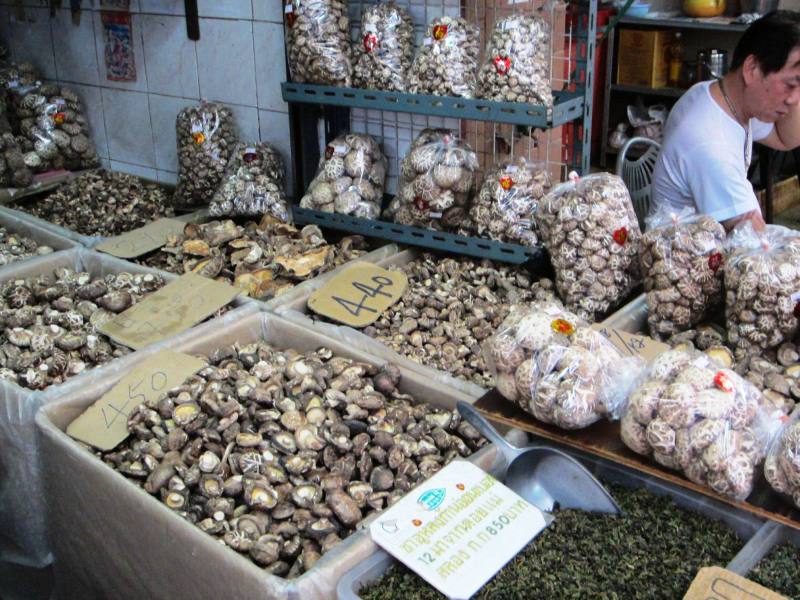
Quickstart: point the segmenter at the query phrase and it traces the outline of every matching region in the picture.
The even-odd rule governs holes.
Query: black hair
[[[800,13],[792,11],[781,10],[771,12],[752,23],[744,33],[737,44],[734,51],[730,69],[737,70],[742,66],[749,55],[754,55],[765,75],[781,70],[785,65],[792,50],[800,45]]]

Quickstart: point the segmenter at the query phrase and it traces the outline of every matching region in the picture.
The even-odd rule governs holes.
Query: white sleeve
[[[758,141],[763,139],[770,135],[774,127],[774,123],[768,123],[760,121],[757,119],[751,119],[751,129],[754,141]]]
[[[730,159],[718,156],[715,146],[704,144],[683,155],[683,172],[687,174],[687,183],[692,197],[699,212],[707,215],[718,221],[723,221],[760,208],[751,184],[747,179],[743,171],[743,165],[732,164]]]

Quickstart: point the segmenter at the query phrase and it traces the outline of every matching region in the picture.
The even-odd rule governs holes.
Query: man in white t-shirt
[[[777,150],[791,150],[800,144],[800,13],[775,11],[754,22],[743,35],[734,51],[730,72],[718,81],[697,83],[683,95],[671,111],[665,127],[664,142],[654,170],[651,215],[661,207],[676,211],[693,208],[722,222],[728,229],[749,218],[757,229],[764,228],[764,223],[758,202],[747,176],[751,158],[753,140]]]

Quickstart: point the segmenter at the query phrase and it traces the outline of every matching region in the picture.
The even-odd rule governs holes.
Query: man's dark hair
[[[785,65],[791,51],[796,47],[800,47],[800,13],[792,11],[772,11],[751,24],[741,37],[734,51],[730,69],[735,70],[739,69],[749,55],[754,55],[765,75],[781,70]]]

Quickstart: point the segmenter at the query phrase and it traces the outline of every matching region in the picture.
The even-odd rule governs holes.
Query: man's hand
[[[756,209],[733,218],[722,222],[722,224],[727,232],[748,220],[752,222],[754,230],[759,232],[765,230],[766,224],[759,209]]]

